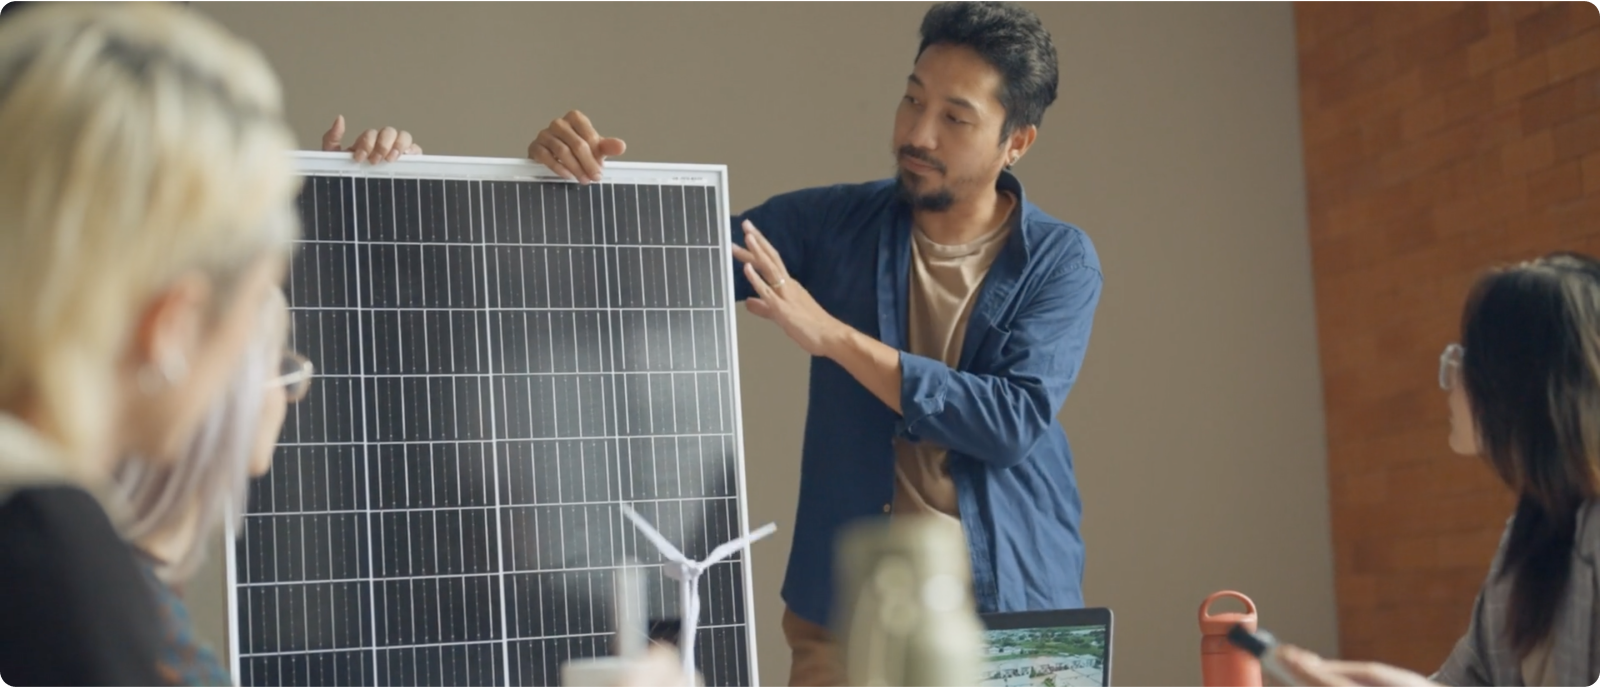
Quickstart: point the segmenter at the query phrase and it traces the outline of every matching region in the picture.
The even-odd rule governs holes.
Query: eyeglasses
[[[1440,356],[1439,375],[1439,384],[1441,389],[1445,391],[1451,391],[1454,387],[1459,376],[1464,356],[1464,349],[1459,343],[1452,343],[1445,347]]]
[[[287,401],[293,403],[304,399],[308,394],[314,374],[314,366],[310,360],[303,355],[293,350],[285,350],[279,366],[279,375],[268,382],[270,386],[279,386],[284,388]]]

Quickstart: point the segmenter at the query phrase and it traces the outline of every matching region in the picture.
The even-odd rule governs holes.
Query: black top
[[[127,544],[119,536],[95,498],[77,487],[52,485],[19,490],[0,502],[0,679],[11,685],[156,685],[164,682],[157,672],[162,625],[156,605]]]

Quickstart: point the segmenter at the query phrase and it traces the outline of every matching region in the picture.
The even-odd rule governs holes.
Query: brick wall
[[[1446,405],[1435,374],[1440,349],[1456,338],[1460,308],[1471,279],[1486,266],[1570,248],[1600,255],[1600,13],[1588,2],[1561,3],[1300,3],[1296,10],[1308,203],[1329,450],[1329,471],[1341,648],[1344,657],[1382,660],[1425,672],[1437,668],[1463,630],[1512,503],[1509,495],[1479,461],[1450,454]]]

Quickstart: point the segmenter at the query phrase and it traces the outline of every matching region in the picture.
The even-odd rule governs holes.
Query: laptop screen
[[[988,628],[985,633],[988,644],[982,684],[1009,687],[1103,687],[1108,684],[1110,629],[1109,617],[1103,622],[1083,617],[1049,617],[1055,613],[1029,613],[1027,622],[1018,622],[1020,614],[997,614],[985,617]],[[1029,627],[1015,627],[1023,623]]]

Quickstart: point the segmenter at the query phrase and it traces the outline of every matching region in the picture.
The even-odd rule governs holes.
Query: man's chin
[[[907,192],[906,188],[900,187],[898,195],[900,200],[917,210],[931,212],[942,212],[948,210],[953,204],[953,199],[948,193],[919,194]]]

